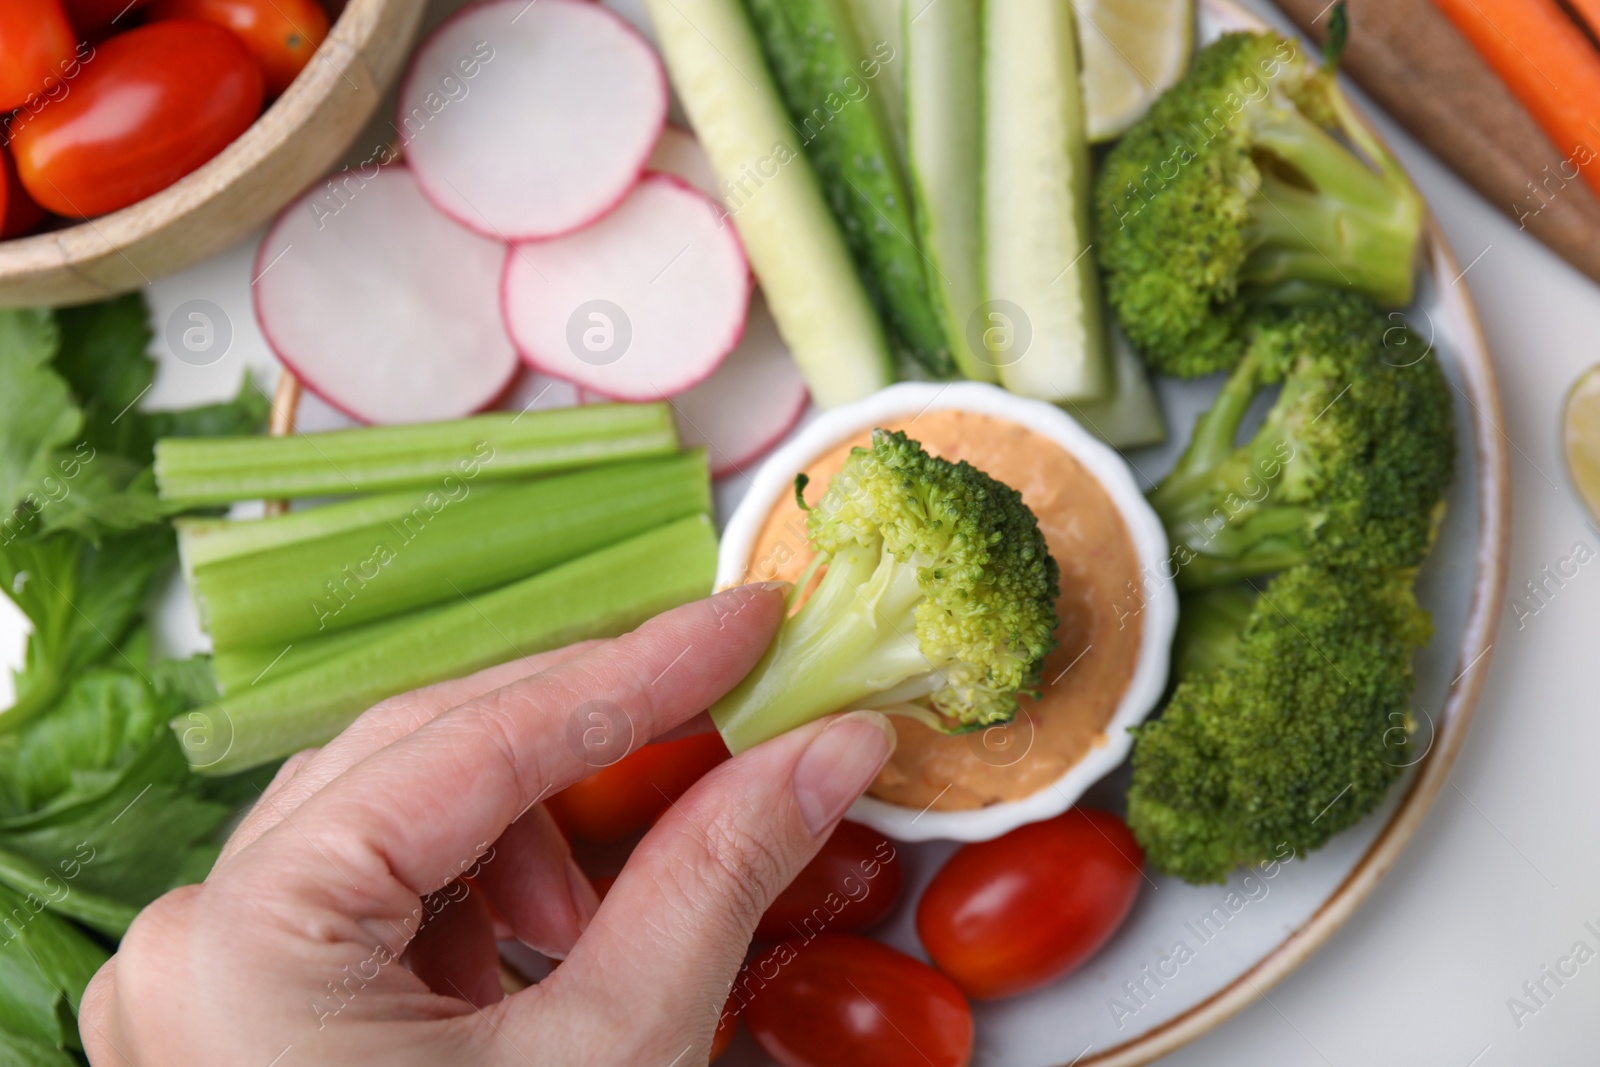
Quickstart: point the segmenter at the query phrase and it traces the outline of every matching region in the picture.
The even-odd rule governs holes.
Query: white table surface
[[[1315,957],[1236,1019],[1163,1061],[1175,1067],[1282,1065],[1493,1067],[1530,1064],[1552,1067],[1600,1064],[1600,668],[1600,562],[1591,561],[1541,606],[1523,588],[1581,544],[1600,554],[1600,535],[1568,487],[1557,422],[1564,392],[1579,373],[1600,360],[1600,289],[1508,221],[1381,114],[1380,124],[1433,207],[1464,266],[1499,372],[1513,476],[1514,527],[1508,596],[1481,705],[1449,783],[1403,857],[1361,910]],[[222,303],[236,331],[231,354],[212,368],[189,368],[158,383],[149,400],[162,407],[224,392],[245,364],[265,369],[272,362],[231,279],[249,265],[237,251],[161,285],[152,295],[157,329],[181,299],[208,298]],[[18,662],[23,630],[14,608],[0,600],[0,664]],[[1544,975],[1582,941],[1593,957],[1560,985]],[[1549,995],[1528,996],[1523,983],[1542,981]],[[10,700],[10,679],[0,676],[0,704]],[[1511,997],[1535,1010],[1514,1017]],[[1517,613],[1517,598],[1539,610]]]

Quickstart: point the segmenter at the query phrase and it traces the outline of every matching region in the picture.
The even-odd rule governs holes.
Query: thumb
[[[881,714],[864,710],[817,722],[764,743],[719,766],[674,804],[640,843],[561,972],[642,1024],[636,1032],[672,1036],[682,1047],[709,1048],[711,1033],[762,913],[818,851],[846,811],[872,781],[894,748],[894,729]]]

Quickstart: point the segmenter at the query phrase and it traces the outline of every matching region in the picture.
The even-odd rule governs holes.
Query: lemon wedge
[[[1145,114],[1152,102],[1186,71],[1193,49],[1194,13],[1192,0],[1074,0],[1083,65],[1082,83],[1089,141],[1100,142],[1114,138]]]
[[[1566,458],[1570,478],[1593,517],[1600,522],[1600,364],[1582,375],[1568,393],[1565,406],[1563,433]]]

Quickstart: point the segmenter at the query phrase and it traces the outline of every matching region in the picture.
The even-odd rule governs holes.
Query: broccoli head
[[[1129,824],[1154,867],[1192,882],[1221,882],[1234,868],[1282,855],[1285,846],[1302,857],[1376,807],[1410,761],[1412,654],[1431,635],[1428,617],[1412,597],[1410,573],[1300,566],[1280,573],[1259,595],[1249,585],[1219,589],[1184,598],[1179,683],[1161,718],[1138,728],[1128,806]]]
[[[1387,308],[1409,304],[1423,214],[1421,199],[1399,166],[1354,115],[1330,68],[1318,67],[1294,42],[1273,34],[1232,33],[1200,51],[1189,73],[1110,149],[1095,186],[1096,226],[1107,297],[1129,337],[1154,370],[1187,378],[1230,368],[1242,352],[1238,327],[1250,304],[1296,298],[1309,287],[1333,286],[1362,292]],[[1341,134],[1373,164],[1352,153],[1334,134]]]
[[[796,598],[802,597],[817,567],[826,567],[814,591],[784,623],[754,671],[711,709],[711,715],[733,753],[824,715],[849,708],[875,708],[912,715],[945,732],[965,732],[1012,718],[1019,694],[1035,686],[1044,657],[1054,647],[1058,570],[1035,519],[1018,492],[969,465],[932,457],[903,433],[874,430],[870,447],[854,449],[807,517],[808,538],[818,555],[796,587]]]
[[[1454,439],[1450,391],[1436,360],[1409,330],[1354,294],[1328,292],[1304,303],[1254,310],[1244,324],[1245,352],[1210,409],[1199,419],[1188,447],[1173,470],[1149,495],[1173,542],[1180,589],[1192,590],[1230,583],[1302,563],[1399,569],[1417,566],[1429,550],[1453,469]],[[1237,443],[1242,423],[1258,394],[1275,384],[1281,391],[1258,431],[1244,444]]]

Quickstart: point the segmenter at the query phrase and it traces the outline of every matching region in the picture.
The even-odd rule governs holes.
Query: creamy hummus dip
[[[930,453],[954,461],[963,460],[1018,490],[1037,519],[1060,570],[1058,647],[1044,663],[1038,700],[1024,697],[1014,722],[969,735],[946,736],[906,716],[894,717],[899,739],[897,750],[868,792],[888,802],[919,809],[966,810],[1025,797],[1057,780],[1092,748],[1106,742],[1105,731],[1133,675],[1140,647],[1139,560],[1120,514],[1098,480],[1059,444],[1008,420],[978,413],[944,410],[886,423],[884,428],[905,431]],[[749,580],[797,580],[814,555],[806,539],[804,513],[789,494],[767,516],[748,565]],[[843,464],[851,448],[869,444],[866,432],[829,450],[806,467],[813,501]]]

